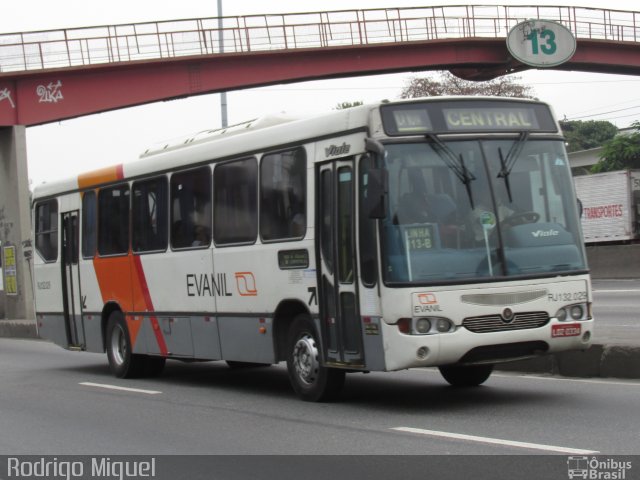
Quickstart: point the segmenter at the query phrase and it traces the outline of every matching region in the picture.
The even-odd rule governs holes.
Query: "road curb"
[[[38,334],[35,320],[0,320],[0,337],[19,338],[36,339],[40,338]]]
[[[574,377],[590,378],[595,377],[609,377],[631,379],[640,379],[640,346],[594,344],[588,350],[556,353],[530,359],[515,361],[496,365],[496,370],[527,373],[547,374]],[[25,320],[0,320],[0,337],[35,339],[39,339],[35,321]]]

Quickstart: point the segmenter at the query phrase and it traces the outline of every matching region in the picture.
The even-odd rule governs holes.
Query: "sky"
[[[35,127],[27,127],[27,152],[29,175],[32,185],[111,165],[133,161],[149,146],[200,131],[220,127],[220,97],[217,93],[129,108]],[[169,1],[147,0],[57,0],[22,0],[13,4],[0,15],[0,33],[7,33],[217,16],[217,0],[191,0]],[[402,89],[412,76],[424,76],[426,72],[409,72],[397,74],[306,82],[229,92],[227,96],[229,124],[236,123],[270,113],[285,111],[300,114],[329,111],[342,101],[374,102],[384,99],[397,99]],[[536,97],[551,104],[559,118],[590,120],[609,120],[622,129],[640,118],[640,77],[545,70],[531,70],[517,75],[520,82],[531,86]],[[223,16],[294,12],[465,4],[459,0],[268,0],[223,0]],[[602,8],[602,0],[536,0],[537,5],[567,5]],[[606,8],[632,11],[637,0],[608,0]],[[507,5],[531,5],[531,0],[521,2],[484,0],[469,3]]]

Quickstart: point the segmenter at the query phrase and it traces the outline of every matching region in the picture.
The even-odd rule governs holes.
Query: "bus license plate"
[[[552,338],[560,337],[564,337],[579,336],[581,333],[581,325],[576,323],[577,324],[567,324],[565,325],[561,324],[552,326],[552,330],[551,334]]]

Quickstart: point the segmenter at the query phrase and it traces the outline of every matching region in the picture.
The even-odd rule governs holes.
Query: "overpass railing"
[[[258,15],[154,22],[18,33],[0,34],[0,73],[56,68],[64,68],[112,63],[164,59],[188,56],[301,49],[359,46],[387,43],[397,43],[462,38],[505,38],[510,29],[521,21],[534,18],[558,21],[571,30],[577,38],[621,42],[640,42],[640,12],[575,7],[507,6],[443,6],[435,7],[397,8]]]

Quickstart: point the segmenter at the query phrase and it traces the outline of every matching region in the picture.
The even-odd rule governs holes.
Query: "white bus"
[[[589,347],[592,333],[591,290],[573,185],[561,132],[548,105],[535,101],[498,98],[451,98],[423,99],[363,106],[305,119],[270,117],[223,129],[203,132],[182,141],[146,151],[139,160],[37,187],[33,200],[36,310],[40,335],[68,349],[107,353],[110,368],[118,378],[160,374],[166,360],[225,360],[230,366],[265,365],[286,361],[292,387],[303,400],[331,399],[343,385],[346,373],[438,366],[446,381],[456,386],[478,386],[490,376],[494,363]]]

